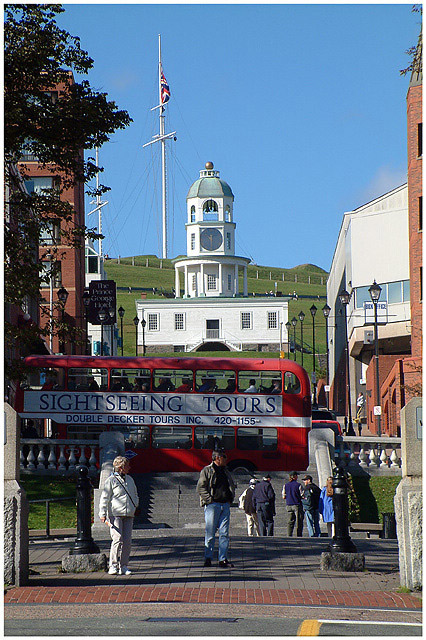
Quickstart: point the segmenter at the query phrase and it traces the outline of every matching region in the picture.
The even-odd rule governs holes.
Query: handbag
[[[134,501],[129,493],[126,488],[125,484],[121,482],[117,476],[118,475],[114,475],[115,478],[124,489],[130,499],[132,503],[135,508],[135,515],[139,515],[140,511],[140,508],[134,502]]]

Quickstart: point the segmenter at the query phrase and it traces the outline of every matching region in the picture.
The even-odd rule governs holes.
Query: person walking
[[[117,456],[113,461],[114,473],[107,478],[101,494],[99,508],[99,520],[108,525],[112,541],[110,550],[109,575],[131,575],[128,565],[130,554],[133,523],[134,515],[139,503],[137,488],[132,477],[128,475],[130,468],[130,461],[123,456]]]
[[[268,472],[260,482],[256,484],[253,494],[253,505],[257,513],[259,525],[260,535],[265,536],[274,536],[275,497],[275,493],[271,483],[271,476]]]
[[[230,507],[235,495],[235,485],[232,477],[226,466],[226,453],[222,450],[213,450],[212,455],[212,462],[201,470],[197,486],[197,491],[200,497],[200,504],[204,507],[205,523],[205,553],[204,566],[209,568],[212,564],[216,531],[219,531],[219,567],[225,568],[235,566],[228,560],[230,513]]]
[[[321,491],[319,502],[319,511],[322,517],[323,521],[327,525],[327,529],[328,537],[332,537],[333,535],[334,514],[333,501],[333,495],[334,491],[332,485],[333,477],[331,476],[327,478],[326,484]]]
[[[245,490],[239,497],[239,508],[243,509],[246,515],[247,523],[248,536],[253,537],[255,531],[257,536],[259,536],[259,525],[256,510],[253,504],[253,494],[257,481],[255,478],[251,478],[249,482],[249,486]]]
[[[308,531],[310,537],[320,537],[319,514],[319,500],[321,491],[317,485],[313,483],[312,476],[306,474],[302,481],[304,483],[304,487],[302,491],[302,504],[307,523]]]
[[[297,537],[302,537],[304,516],[302,504],[302,487],[297,480],[299,474],[295,471],[292,471],[289,475],[289,481],[283,486],[282,496],[286,503],[287,511],[289,515],[288,525],[288,536],[292,538],[295,525],[296,527]]]

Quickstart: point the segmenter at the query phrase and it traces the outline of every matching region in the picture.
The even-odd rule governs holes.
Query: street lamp
[[[285,324],[287,332],[287,358],[290,359],[290,332],[291,324],[288,320]]]
[[[342,290],[339,296],[340,301],[344,309],[345,333],[345,350],[347,373],[348,407],[348,435],[355,435],[352,423],[351,400],[350,376],[349,355],[348,335],[347,326],[347,307],[349,303],[351,296],[346,290]]]
[[[296,332],[297,318],[295,317],[293,317],[291,321],[291,323],[293,327],[293,332],[294,354],[293,358],[296,362]]]
[[[138,353],[138,326],[139,320],[138,316],[136,316],[133,318],[133,322],[135,326],[135,354],[137,357]]]
[[[146,321],[143,317],[141,321],[142,329],[143,348],[143,356],[147,355],[146,354],[145,334]]]
[[[315,337],[315,317],[317,310],[316,306],[313,304],[310,308],[310,312],[312,317],[313,335],[313,404],[315,407],[317,403],[316,388],[317,388],[316,381],[316,360]]]
[[[100,321],[101,325],[101,356],[103,356],[103,331],[104,323],[107,317],[107,312],[103,309],[101,309],[98,313],[98,317]]]
[[[86,345],[85,350],[86,355],[90,355],[89,350],[88,327],[88,313],[90,302],[90,292],[88,288],[85,288],[82,295],[85,312]]]
[[[59,350],[63,355],[65,351],[64,330],[65,308],[69,293],[62,285],[57,294],[61,307],[61,338],[59,346]]]
[[[326,382],[328,388],[329,386],[329,352],[328,329],[328,320],[331,309],[326,303],[322,309],[325,320],[326,332]],[[327,391],[326,396],[327,404],[327,408],[329,408],[329,391]]]
[[[119,318],[120,316],[121,330],[121,356],[123,356],[124,343],[123,326],[123,318],[125,314],[125,310],[121,305],[118,310]]]
[[[379,356],[378,333],[377,305],[380,298],[382,288],[374,281],[369,289],[369,293],[374,306],[374,330],[375,352],[376,393],[376,403],[377,411],[380,411],[380,394],[379,371]],[[377,435],[381,437],[381,416],[379,412],[377,415]]]
[[[298,315],[300,323],[301,331],[301,364],[303,368],[303,322],[305,318],[305,315],[303,311],[300,311]]]

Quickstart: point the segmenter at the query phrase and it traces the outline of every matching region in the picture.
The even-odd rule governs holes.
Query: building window
[[[33,176],[30,180],[25,183],[28,191],[37,195],[48,196],[59,196],[59,186],[57,178],[53,177],[43,176]]]
[[[42,266],[41,277],[45,279],[40,285],[41,288],[50,288],[50,278],[54,279],[53,280],[53,287],[56,288],[60,287],[62,282],[61,271],[61,262],[59,261],[53,263],[52,265],[51,261],[42,261],[41,266]]]
[[[409,302],[410,300],[410,281],[408,280],[404,280],[402,284],[403,284],[403,301],[405,302]]]
[[[402,302],[402,281],[398,282],[388,283],[388,304],[398,303]]]
[[[230,274],[229,273],[227,277],[228,285],[228,289],[229,291],[232,290],[232,275]]]
[[[417,142],[418,152],[418,157],[421,157],[422,155],[422,123],[418,123],[417,128],[418,138]]]
[[[252,327],[251,316],[251,312],[241,312],[241,329],[251,329]]]
[[[278,315],[276,311],[272,312],[268,312],[268,329],[276,329],[278,326]]]
[[[174,315],[175,321],[175,330],[183,330],[185,329],[184,322],[184,313],[175,313],[175,317]]]
[[[191,222],[195,222],[195,206],[191,206],[191,210],[190,217]]]
[[[216,290],[217,286],[217,280],[216,275],[207,274],[207,289],[210,290]]]
[[[218,205],[214,200],[210,199],[205,202],[203,206],[203,219],[207,221],[218,221]]]
[[[195,234],[191,234],[191,250],[195,250]]]
[[[231,222],[231,214],[230,207],[228,204],[225,209],[225,221],[227,222]]]
[[[231,248],[231,234],[228,232],[227,231],[226,238],[226,247],[229,251]]]
[[[148,313],[148,318],[147,327],[148,331],[158,331],[159,329],[159,314],[155,313]]]
[[[422,231],[422,197],[421,195],[418,199],[418,213],[419,227],[419,231]]]
[[[52,219],[46,223],[41,231],[40,236],[40,245],[51,245],[59,243],[60,233],[60,220],[56,219]]]
[[[196,274],[193,274],[192,277],[192,289],[195,291],[197,287],[197,278]]]

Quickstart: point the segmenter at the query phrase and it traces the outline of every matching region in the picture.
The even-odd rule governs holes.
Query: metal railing
[[[56,498],[46,498],[34,500],[29,500],[28,502],[29,504],[42,503],[44,502],[46,505],[46,537],[49,538],[50,536],[50,502],[59,502],[68,500],[72,500],[76,501],[76,496],[68,496],[70,497]]]

